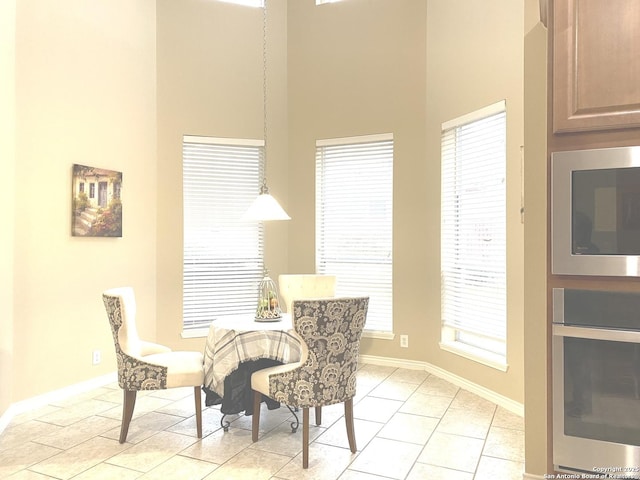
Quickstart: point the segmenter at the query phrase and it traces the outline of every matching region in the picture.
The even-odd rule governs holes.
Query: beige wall
[[[12,400],[13,343],[14,301],[14,284],[13,280],[15,220],[16,216],[15,207],[15,89],[15,26],[16,0],[7,0],[0,3],[0,160],[2,171],[0,178],[0,216],[1,220],[0,235],[0,386],[0,413],[4,412]]]
[[[520,219],[520,147],[523,143],[523,5],[509,0],[478,2],[443,0],[417,1],[354,0],[317,7],[310,1],[289,3],[289,75],[290,195],[292,199],[289,247],[290,272],[314,271],[314,201],[314,151],[316,139],[391,132],[395,138],[394,180],[394,333],[409,335],[409,349],[400,349],[398,337],[394,341],[365,339],[361,350],[366,354],[428,362],[522,403],[523,397],[523,228]],[[509,370],[506,374],[440,350],[440,261],[439,257],[440,189],[440,123],[505,98],[508,106],[508,310]]]
[[[523,374],[524,228],[520,215],[522,187],[521,148],[524,142],[523,85],[523,39],[524,3],[511,0],[497,0],[490,2],[469,2],[465,0],[430,0],[428,13],[427,70],[427,157],[430,161],[429,188],[439,194],[439,160],[441,123],[505,98],[507,111],[507,190],[507,360],[509,367],[506,373],[471,362],[435,348],[428,353],[428,361],[518,402],[523,402],[524,378]],[[428,338],[437,337],[439,329],[439,289],[434,289],[428,295],[430,321],[425,333]],[[427,267],[430,274],[430,284],[439,284],[439,263],[434,262]],[[437,197],[430,214],[433,224],[439,222],[439,203]]]
[[[429,189],[429,168],[425,156],[425,106],[427,22],[427,3],[410,0],[384,1],[351,0],[347,2],[315,6],[313,1],[289,2],[289,75],[290,195],[292,199],[289,247],[289,269],[291,273],[315,272],[315,141],[320,139],[392,132],[394,136],[394,259],[394,310],[395,332],[409,335],[410,349],[399,350],[399,342],[363,340],[362,353],[425,361],[423,352],[433,346],[436,339],[424,336],[428,317],[423,300],[429,289],[429,265],[438,260],[438,230],[432,227],[428,204],[436,205],[437,194]]]
[[[263,139],[263,111],[262,10],[218,2],[158,0],[158,46],[158,192],[158,248],[157,252],[158,324],[158,341],[176,348],[204,349],[204,338],[181,340],[182,296],[182,135]],[[271,0],[269,4],[267,84],[268,90],[267,175],[270,192],[288,209],[287,193],[286,40],[286,0]],[[274,277],[286,269],[287,247],[287,222],[276,222],[266,228],[266,264]]]
[[[136,288],[139,304],[139,327],[141,335],[155,337],[156,227],[156,114],[155,3],[124,0],[65,0],[64,5],[46,0],[20,0],[17,4],[16,37],[16,90],[15,175],[14,324],[12,401],[17,401],[114,371],[115,359],[112,339],[101,298],[103,289],[124,285]],[[123,171],[123,238],[80,238],[71,236],[71,173],[73,162]],[[93,349],[100,349],[103,354],[102,364],[94,367],[91,363]]]
[[[547,308],[547,216],[548,212],[547,193],[547,29],[539,22],[531,21],[525,36],[525,124],[525,178],[526,192],[525,259],[525,327],[524,331],[525,345],[524,373],[525,383],[525,458],[528,473],[542,475],[549,472],[550,448],[548,437],[550,430],[550,391],[548,387],[548,370],[549,366]],[[528,1],[537,5],[537,0]]]

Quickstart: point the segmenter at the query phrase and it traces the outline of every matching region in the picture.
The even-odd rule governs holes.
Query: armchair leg
[[[303,468],[306,469],[308,468],[309,460],[309,407],[304,407],[303,410]]]
[[[315,416],[316,426],[320,426],[321,425],[322,417],[322,408],[321,406],[317,406],[316,408],[315,406]]]
[[[252,441],[255,442],[258,440],[259,429],[260,411],[260,406],[262,398],[262,393],[254,390],[253,393],[253,404],[252,427]]]
[[[196,415],[197,437],[202,439],[202,409],[201,386],[195,386],[194,389]]]
[[[347,433],[349,444],[350,449],[352,453],[356,453],[357,450],[356,443],[354,424],[353,413],[353,398],[344,401],[345,413],[345,418]]]
[[[120,444],[125,443],[128,432],[130,422],[132,418],[133,413],[135,404],[137,391],[133,390],[123,390],[124,394],[123,407],[123,412],[119,442]]]

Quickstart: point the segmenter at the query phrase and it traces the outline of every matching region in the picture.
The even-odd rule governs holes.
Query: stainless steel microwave
[[[639,277],[640,273],[640,146],[554,152],[551,161],[551,227],[552,273],[562,275],[586,275]]]

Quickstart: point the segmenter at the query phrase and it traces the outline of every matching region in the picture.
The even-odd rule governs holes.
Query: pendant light
[[[283,209],[274,197],[270,195],[266,179],[267,169],[267,0],[264,0],[263,9],[263,117],[264,139],[264,163],[263,161],[264,172],[262,184],[258,196],[243,215],[242,219],[248,221],[261,221],[284,220],[289,220],[290,216]]]

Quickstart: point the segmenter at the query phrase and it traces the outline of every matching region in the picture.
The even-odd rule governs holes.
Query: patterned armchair
[[[278,278],[280,293],[287,312],[291,313],[291,305],[293,300],[327,298],[335,296],[336,281],[337,277],[333,275],[301,274],[281,274]]]
[[[294,300],[292,313],[294,329],[302,341],[302,354],[300,362],[263,369],[252,374],[251,383],[254,396],[252,427],[252,439],[255,443],[258,439],[261,400],[264,395],[287,405],[303,409],[303,468],[308,468],[309,430],[309,407],[317,408],[337,403],[344,403],[346,428],[350,449],[355,454],[356,448],[353,415],[353,398],[356,392],[356,373],[358,362],[360,341],[365,323],[369,301],[368,297]]]
[[[200,352],[172,351],[168,347],[140,340],[136,326],[136,304],[133,290],[130,286],[103,291],[103,300],[111,327],[115,346],[118,370],[118,382],[124,393],[123,411],[119,443],[125,443],[135,404],[137,391],[142,390],[157,390],[177,387],[194,386],[197,430],[198,439],[202,437],[201,389],[204,375],[203,356]]]

